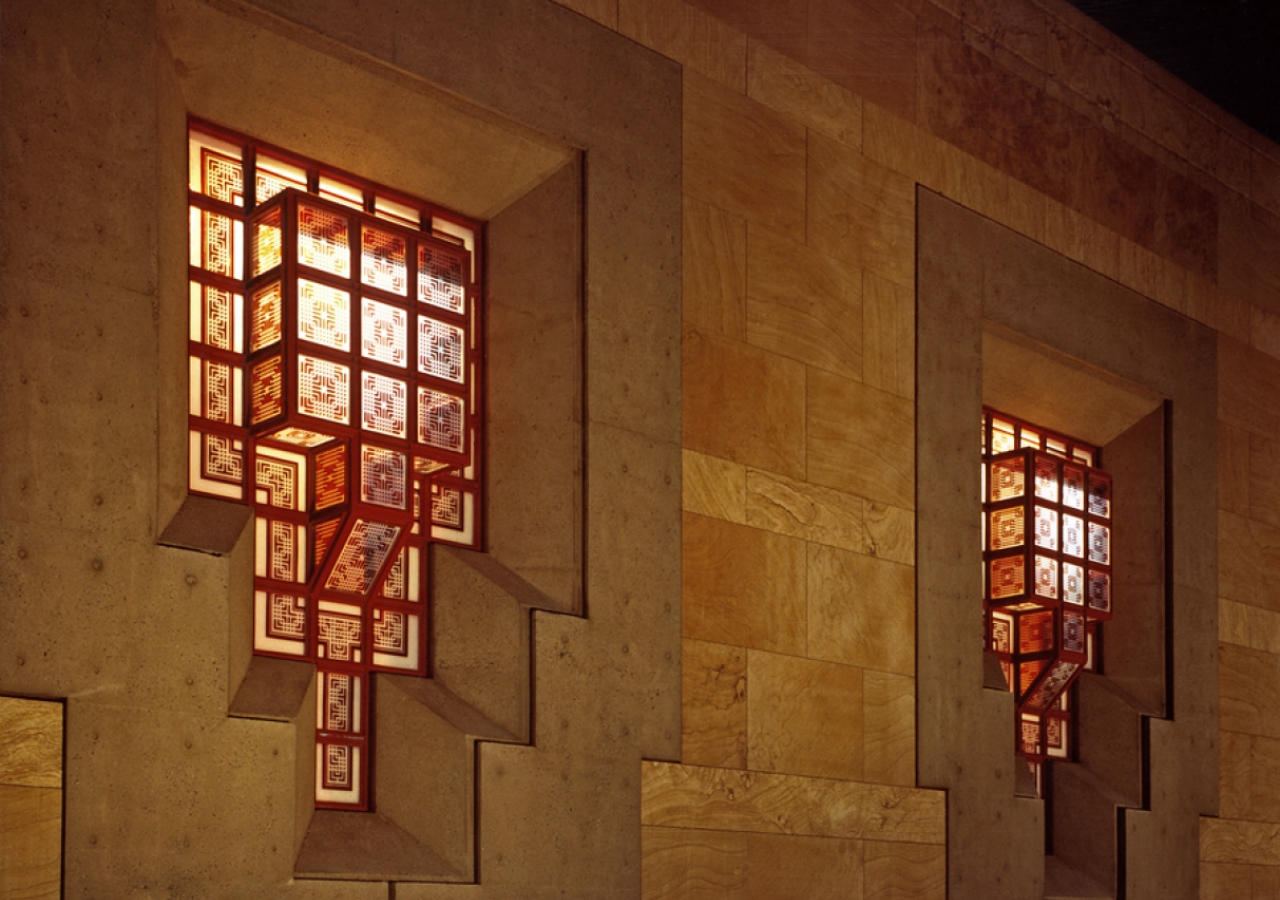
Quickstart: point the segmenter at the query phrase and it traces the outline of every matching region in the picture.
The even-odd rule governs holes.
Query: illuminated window
[[[1111,477],[1102,471],[1099,449],[990,410],[984,410],[983,435],[984,610],[986,647],[999,658],[1007,684],[1015,695],[1017,752],[1029,762],[1039,782],[1045,760],[1072,757],[1074,686],[1080,672],[1098,668],[1099,624],[1112,618]]]
[[[426,675],[428,542],[480,547],[480,383],[483,354],[479,285],[479,223],[332,168],[204,123],[192,123],[189,135],[190,346],[189,491],[248,504],[255,510],[254,650],[256,654],[315,661],[317,674],[316,802],[320,807],[367,809],[372,672]]]

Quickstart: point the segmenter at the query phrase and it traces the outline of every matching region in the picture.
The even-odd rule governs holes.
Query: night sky
[[[1074,6],[1245,123],[1280,145],[1280,0],[1069,0]]]

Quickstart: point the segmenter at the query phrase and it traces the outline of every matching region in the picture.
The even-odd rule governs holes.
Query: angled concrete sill
[[[244,504],[189,494],[157,540],[164,546],[198,551],[223,556],[230,554],[251,517],[251,508]]]
[[[381,675],[381,680],[389,683],[439,716],[461,733],[476,739],[520,744],[524,740],[493,721],[436,680],[394,675]]]
[[[463,882],[470,880],[470,876],[454,867],[391,820],[377,813],[356,813],[321,809],[314,814],[295,867],[295,875],[300,878],[375,881],[418,881]]]
[[[228,715],[239,717],[293,722],[299,714],[314,675],[314,663],[259,656],[253,656],[246,674],[229,706]]]

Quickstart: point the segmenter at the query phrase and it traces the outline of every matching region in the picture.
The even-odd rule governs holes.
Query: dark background
[[[1280,0],[1069,0],[1074,6],[1246,124],[1280,145]]]

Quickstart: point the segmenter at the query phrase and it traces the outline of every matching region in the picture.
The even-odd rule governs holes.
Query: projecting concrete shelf
[[[1113,895],[1084,874],[1079,872],[1052,856],[1046,856],[1045,861],[1045,900],[1114,900]]]

